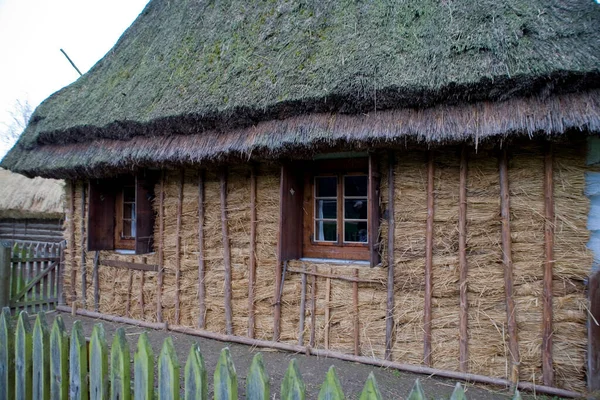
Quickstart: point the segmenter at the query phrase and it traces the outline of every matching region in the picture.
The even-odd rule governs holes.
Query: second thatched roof
[[[63,218],[65,213],[65,195],[64,182],[59,180],[38,178],[31,179],[21,175],[0,168],[0,185],[2,189],[0,191],[0,219],[20,219],[24,218],[47,219],[56,219]]]

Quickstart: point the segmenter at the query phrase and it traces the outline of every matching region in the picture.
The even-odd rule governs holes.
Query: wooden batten
[[[248,289],[248,337],[253,338],[255,337],[255,308],[254,299],[256,275],[256,236],[257,214],[257,208],[256,204],[257,196],[257,187],[256,166],[251,164],[250,175],[250,210],[251,216],[250,239],[250,255],[249,266]],[[304,276],[303,275],[304,284],[307,278]]]
[[[145,304],[144,301],[144,292],[145,276],[145,272],[141,270],[140,274],[139,295],[139,303],[142,319],[144,315]],[[143,264],[147,264],[147,258],[143,256],[142,261]]]
[[[516,315],[513,293],[513,273],[512,250],[512,244],[510,224],[510,200],[508,174],[508,157],[506,149],[503,149],[499,158],[499,170],[501,205],[502,237],[502,247],[504,271],[505,297],[509,340],[510,366],[509,370],[510,380],[513,384],[513,390],[519,378],[519,361],[520,359],[518,345]]]
[[[131,297],[133,285],[133,270],[129,270],[128,273],[128,286],[126,302],[126,317],[130,318],[131,316]]]
[[[316,275],[312,274],[311,277],[311,327],[309,344],[312,349],[315,345],[315,338],[316,334],[315,330],[316,322],[316,305],[317,299],[316,295],[317,287]],[[316,273],[316,266],[315,271]]]
[[[468,166],[467,147],[463,146],[461,151],[460,166],[459,201],[459,272],[460,276],[459,281],[460,305],[459,320],[459,367],[461,372],[468,372],[468,297],[467,295],[468,283],[467,242],[467,188]]]
[[[159,323],[163,322],[162,303],[162,297],[164,274],[164,202],[165,194],[164,187],[165,175],[164,170],[161,173],[160,181],[159,206],[158,214],[159,222],[159,229],[158,236],[159,234],[158,249],[158,261],[157,286],[158,284],[157,293],[157,320]]]
[[[99,310],[100,291],[99,288],[99,258],[100,252],[96,251],[94,256],[93,273],[94,296],[94,309],[97,313]]]
[[[72,180],[70,183],[70,191],[69,214],[69,245],[71,249],[70,254],[70,297],[70,301],[72,302],[76,301],[76,276],[75,253],[76,249],[75,242],[75,224],[74,220],[75,212],[75,198],[76,182]]]
[[[354,356],[360,356],[360,330],[359,307],[359,289],[358,285],[359,273],[358,269],[354,269],[354,277],[357,281],[353,282],[353,302],[354,332]]]
[[[81,204],[81,228],[80,232],[81,236],[81,240],[80,244],[81,248],[81,290],[81,295],[82,307],[85,308],[87,307],[87,282],[86,259],[86,239],[85,241],[86,235],[85,225],[86,217],[85,219],[86,199],[86,185],[82,183]]]
[[[395,198],[394,172],[395,166],[395,159],[394,154],[391,150],[388,154],[388,241],[387,248],[388,260],[387,295],[386,320],[385,355],[385,360],[391,360],[392,340],[393,336],[394,320],[393,314],[395,305],[394,292],[394,277],[395,259],[394,254],[395,232],[394,204]]]
[[[233,334],[232,305],[232,282],[231,259],[231,255],[228,231],[227,206],[227,169],[223,168],[219,173],[220,181],[220,194],[221,212],[222,234],[224,265],[224,301],[225,311],[226,333],[229,334]]]
[[[426,248],[425,271],[424,318],[424,362],[426,366],[432,366],[431,354],[432,350],[431,343],[431,339],[432,301],[432,288],[433,274],[432,270],[433,258],[433,231],[434,209],[434,156],[432,151],[428,152],[427,169],[427,212],[426,235]]]
[[[198,326],[200,329],[204,329],[206,325],[206,310],[205,299],[206,295],[205,276],[205,270],[204,235],[204,222],[205,218],[204,213],[205,189],[204,187],[205,177],[205,171],[201,170],[199,173],[198,182],[198,215],[199,219],[198,228],[198,296],[199,305]]]
[[[331,278],[327,277],[326,280],[325,306],[325,324],[324,343],[325,349],[329,350],[330,344],[330,310],[331,288]],[[331,269],[329,272],[331,273]]]
[[[183,190],[185,175],[185,170],[180,170],[180,178],[178,184],[178,197],[177,210],[176,231],[175,268],[176,266],[175,275],[176,286],[175,297],[175,323],[179,324],[181,319],[180,304],[181,280],[181,231],[182,223],[183,201]]]
[[[553,355],[552,357],[553,345],[552,337],[553,329],[552,325],[553,317],[553,295],[552,290],[554,255],[554,233],[555,219],[554,196],[553,173],[553,150],[551,144],[547,144],[545,148],[544,161],[544,199],[545,221],[544,233],[545,241],[544,282],[543,295],[543,330],[542,353],[542,361],[543,383],[547,386],[553,386],[554,380]]]
[[[306,265],[303,264],[303,272],[301,276],[301,287],[300,310],[299,318],[298,339],[298,345],[303,347],[304,341],[305,317],[306,307],[306,290],[307,280],[306,269]]]

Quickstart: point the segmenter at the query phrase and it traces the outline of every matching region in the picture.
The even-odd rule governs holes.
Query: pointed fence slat
[[[72,400],[87,400],[89,395],[87,378],[88,372],[88,365],[87,348],[82,326],[81,321],[75,321],[72,328],[70,341],[69,364],[69,398]]]
[[[318,400],[344,400],[345,398],[340,382],[335,371],[335,367],[331,366],[328,371],[325,380],[322,385],[318,396]]]
[[[305,400],[306,396],[306,388],[301,373],[300,373],[296,359],[292,359],[290,362],[282,383],[281,386],[281,400]]]
[[[177,400],[180,398],[179,391],[179,385],[180,367],[171,337],[168,337],[164,340],[162,349],[159,357],[158,366],[158,400]]]
[[[9,400],[14,398],[14,334],[9,307],[4,307],[0,316],[0,400]]]
[[[105,332],[102,324],[95,324],[93,329],[89,347],[90,366],[89,370],[90,400],[102,400],[108,398],[109,391],[108,348],[105,336]]]
[[[362,392],[360,396],[359,400],[382,400],[382,396],[380,392],[373,372],[372,371],[369,375]]]
[[[237,400],[238,398],[237,374],[231,356],[229,348],[227,347],[221,351],[214,375],[214,400]]]
[[[204,360],[198,344],[194,343],[191,347],[184,371],[185,376],[184,380],[185,384],[185,392],[184,396],[185,400],[208,400],[208,388],[207,373]]]
[[[254,357],[247,376],[246,383],[246,400],[270,400],[270,381],[264,365],[263,357],[261,353],[257,353]]]
[[[32,334],[28,314],[25,310],[20,312],[15,333],[15,399],[20,400],[28,400],[32,398],[32,346]]]
[[[68,395],[68,367],[69,345],[69,338],[64,326],[64,323],[61,316],[57,316],[54,321],[50,336],[50,383],[51,399],[54,400],[66,399]]]
[[[46,400],[50,400],[50,370],[49,359],[50,355],[49,346],[49,331],[44,312],[42,311],[37,315],[33,331],[33,399]]]
[[[420,383],[420,379],[416,379],[416,380],[412,389],[407,398],[407,400],[426,400],[427,398]]]
[[[111,399],[116,400],[129,400],[131,396],[130,381],[131,383],[130,372],[130,355],[129,346],[125,336],[125,332],[123,328],[118,328],[115,333],[112,344],[111,353],[110,379],[111,387]]]
[[[458,381],[453,392],[451,396],[450,400],[467,400],[464,390],[462,386]]]
[[[138,339],[137,348],[134,357],[134,399],[137,400],[153,399],[154,389],[154,355],[146,332],[143,332]]]

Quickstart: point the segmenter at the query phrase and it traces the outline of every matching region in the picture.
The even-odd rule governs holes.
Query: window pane
[[[337,219],[337,200],[316,200],[316,211],[315,218],[318,219]]]
[[[347,219],[367,219],[367,199],[365,198],[363,199],[346,199],[344,203],[344,217]]]
[[[132,221],[128,220],[124,220],[123,222],[123,226],[122,237],[124,238],[128,238],[133,236],[132,233]]]
[[[361,222],[350,222],[346,221],[344,225],[344,242],[358,242],[367,243],[367,221]]]
[[[126,203],[124,204],[123,213],[123,218],[126,219],[135,219],[135,204],[133,203]]]
[[[368,179],[367,176],[344,176],[344,196],[367,196]]]
[[[315,177],[316,189],[316,197],[337,197],[337,177]]]
[[[315,240],[318,241],[337,241],[337,223],[334,221],[316,221],[316,225]]]
[[[135,202],[135,189],[136,188],[127,186],[123,188],[124,198],[124,202]]]

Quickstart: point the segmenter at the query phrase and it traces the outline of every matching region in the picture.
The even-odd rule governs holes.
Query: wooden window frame
[[[135,250],[135,235],[128,237],[124,237],[122,234],[123,230],[124,216],[124,207],[125,203],[124,198],[124,191],[126,187],[134,188],[133,189],[135,193],[135,177],[131,176],[132,177],[125,177],[121,178],[118,187],[115,197],[115,227],[114,232],[115,242],[115,250]],[[137,213],[136,198],[132,204]],[[130,219],[132,226],[134,225],[134,219]]]

